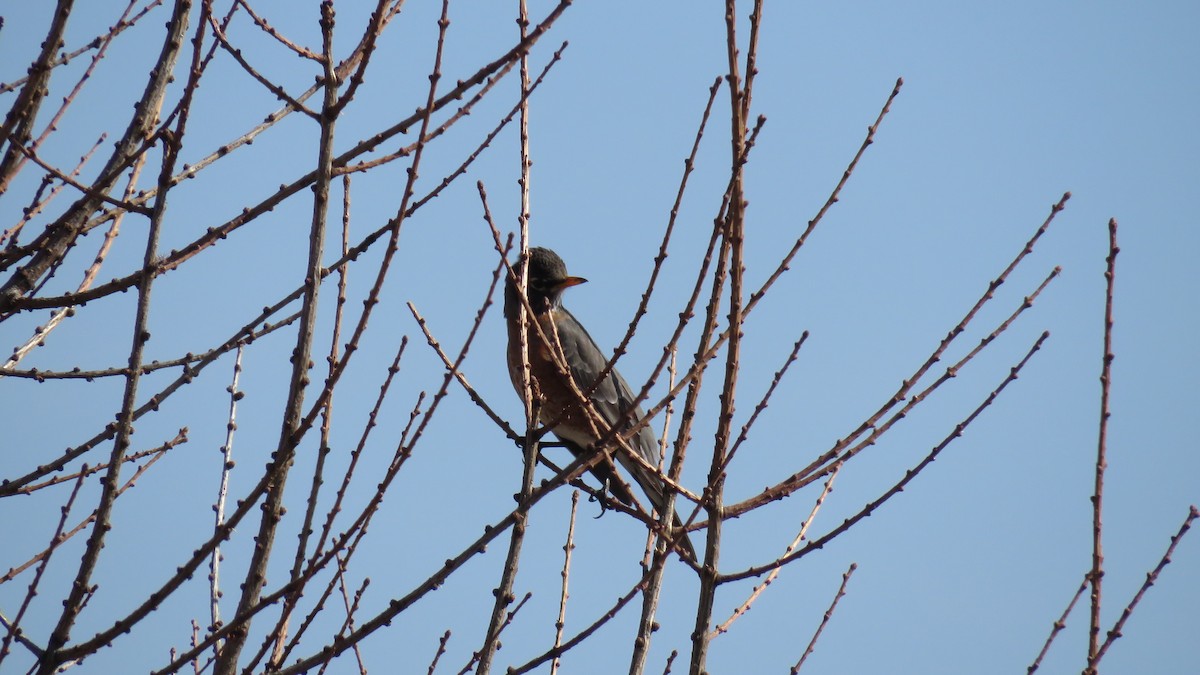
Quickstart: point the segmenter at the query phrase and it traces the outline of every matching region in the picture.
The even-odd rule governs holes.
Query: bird
[[[505,287],[504,310],[508,332],[507,363],[511,380],[518,395],[524,399],[520,329],[521,295],[518,280],[527,264],[527,298],[535,320],[550,341],[558,340],[572,380],[580,392],[587,394],[602,424],[595,425],[601,435],[618,423],[622,431],[628,430],[645,416],[625,379],[614,367],[600,383],[595,384],[607,363],[607,358],[581,323],[563,306],[562,297],[566,289],[587,282],[585,278],[569,275],[563,259],[549,248],[531,247],[514,267],[515,275],[508,278]],[[540,419],[552,424],[550,430],[575,457],[589,457],[598,438],[576,394],[565,380],[550,351],[531,321],[527,334],[527,350],[530,373],[540,397]],[[661,514],[665,510],[667,493],[661,476],[629,458],[619,448],[614,455]],[[625,483],[620,480],[611,458],[606,457],[590,469],[592,473],[619,502],[634,505],[634,496]],[[661,459],[658,440],[649,425],[643,425],[628,441],[630,447],[652,466],[658,467]],[[696,560],[695,550],[676,512],[674,522],[678,544],[689,559]]]

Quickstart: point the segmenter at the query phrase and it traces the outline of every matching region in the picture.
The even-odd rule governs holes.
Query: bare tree
[[[493,592],[461,610],[477,618],[466,664],[444,664],[452,631],[420,653],[397,647],[385,669],[476,672],[558,670],[562,658],[618,616],[637,615],[627,652],[612,660],[636,674],[662,667],[650,659],[664,586],[672,575],[687,579],[694,618],[685,655],[672,652],[664,667],[709,672],[709,647],[742,617],[784,571],[833,543],[908,487],[1000,397],[1009,397],[1049,336],[1046,332],[1011,354],[1005,371],[975,367],[1060,274],[1055,267],[1007,308],[998,290],[1023,266],[1071,197],[1065,193],[1002,268],[980,280],[984,290],[872,413],[821,452],[780,462],[768,485],[752,495],[727,489],[728,477],[745,468],[752,430],[803,351],[809,333],[801,331],[787,355],[762,354],[745,347],[751,319],[784,297],[779,284],[852,180],[903,88],[898,78],[827,196],[761,278],[747,275],[748,170],[766,120],[753,105],[763,4],[725,3],[724,69],[696,113],[696,130],[651,267],[640,301],[604,373],[625,355],[655,300],[677,316],[655,366],[632,387],[646,417],[613,426],[595,409],[588,383],[573,382],[566,362],[557,366],[601,439],[589,454],[556,464],[536,385],[525,376],[523,419],[506,419],[503,404],[467,379],[467,359],[502,283],[526,284],[516,260],[535,242],[531,116],[542,86],[568,47],[553,34],[572,3],[562,0],[539,17],[517,2],[517,26],[492,58],[466,66],[450,55],[451,2],[443,0],[435,22],[416,25],[404,0],[382,0],[350,21],[329,0],[301,10],[309,28],[294,35],[246,0],[132,0],[112,24],[80,47],[66,44],[67,26],[81,9],[58,0],[26,75],[0,87],[9,102],[0,137],[0,196],[26,204],[0,234],[0,319],[15,350],[0,367],[4,396],[41,397],[49,407],[69,388],[85,409],[63,411],[64,427],[83,438],[63,450],[31,440],[7,449],[0,494],[7,520],[30,508],[54,527],[44,540],[5,547],[3,584],[25,588],[4,596],[1,660],[44,674],[137,652],[129,632],[152,636],[156,671],[309,673],[331,666],[367,672],[366,645],[394,640],[385,629],[398,619],[440,620],[422,601],[478,560],[503,558]],[[431,570],[398,546],[393,569],[357,573],[358,552],[390,537],[377,517],[401,481],[435,482],[467,499],[455,476],[433,476],[414,454],[434,421],[450,393],[468,396],[496,447],[525,463],[511,506],[492,504],[476,538],[415,558],[445,560]],[[401,233],[436,198],[475,171],[481,237],[463,247],[494,250],[490,278],[469,276],[479,305],[457,348],[414,301],[407,312],[442,369],[402,373],[416,348],[378,308],[395,288],[406,246],[444,266],[432,284],[464,282],[454,246],[405,242]],[[820,512],[845,466],[863,463],[898,424],[963,376],[990,382],[965,418],[944,420],[945,434],[893,484],[832,525]],[[132,562],[110,538],[141,530],[125,496],[139,482],[162,499],[179,487],[154,468],[187,452],[198,429],[177,425],[191,407],[222,408],[221,448],[199,460],[210,502],[186,504],[175,544],[147,540],[165,553]],[[1198,514],[1193,506],[1166,553],[1108,632],[1102,622],[1104,474],[1111,374],[1117,224],[1110,222],[1099,441],[1095,472],[1092,564],[1029,672],[1035,671],[1082,592],[1090,590],[1090,641],[1082,668],[1092,674]],[[646,532],[646,547],[612,556],[641,559],[640,574],[617,599],[568,604],[579,492]],[[541,579],[536,591],[554,599],[557,615],[544,651],[501,653],[503,636],[528,600],[517,570],[532,557],[551,558],[526,540],[531,516],[568,484],[575,487],[557,579]],[[50,148],[61,123],[112,49],[134,39],[157,47],[126,76],[134,107],[70,167]],[[587,479],[589,469],[616,458],[639,465],[669,487],[666,513],[614,501]],[[492,141],[506,131],[519,139],[516,231],[495,217],[478,159],[499,154]],[[702,147],[727,144],[721,194],[703,195],[718,205],[705,231],[676,227]],[[810,504],[802,521],[772,520],[779,545],[770,554],[737,550],[729,531],[739,519],[758,517],[790,496]],[[168,345],[151,340],[189,290],[218,297],[219,313],[201,308],[203,333],[168,331]],[[233,74],[279,102],[272,113],[220,139],[207,123],[221,111],[240,124],[255,110],[230,83]],[[237,428],[246,415],[244,377],[279,395],[252,413],[279,427],[244,444]],[[681,235],[702,253],[672,264],[689,276],[689,292],[671,296],[658,282]],[[558,336],[543,330],[524,307],[520,349],[562,354]],[[851,563],[827,609],[790,672],[798,672],[851,586]],[[123,361],[75,326],[84,312],[123,339]],[[645,425],[661,436],[663,464],[651,466],[629,443]],[[256,145],[295,143],[310,151],[305,165],[253,153]],[[391,207],[391,216],[366,223],[352,213],[352,192]],[[358,109],[390,102],[388,126],[364,129]],[[403,63],[379,54],[401,32],[416,44]],[[745,366],[778,360],[769,384],[747,383]],[[219,187],[231,181],[251,186],[260,197],[236,202]],[[700,554],[689,559],[671,525],[676,512]],[[409,507],[414,521],[455,517],[429,504]],[[134,569],[148,581],[125,593],[121,576]],[[685,481],[684,465],[700,466],[701,484]],[[159,632],[156,621],[193,620]],[[71,367],[99,356],[107,367]],[[277,68],[279,52],[294,60],[284,72]],[[50,368],[24,367],[34,353]],[[388,85],[409,77],[395,98]]]

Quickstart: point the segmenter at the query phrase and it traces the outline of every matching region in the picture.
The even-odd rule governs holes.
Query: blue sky
[[[949,364],[991,332],[1056,265],[1063,271],[1018,322],[954,380],[845,469],[813,528],[823,534],[897,481],[994,389],[1044,330],[1052,335],[1014,384],[904,492],[824,550],[790,566],[710,653],[711,672],[785,672],[799,657],[851,561],[859,566],[805,670],[820,673],[1009,673],[1026,668],[1089,566],[1108,218],[1120,222],[1106,510],[1105,631],[1115,621],[1200,495],[1200,459],[1190,421],[1197,406],[1200,183],[1198,6],[1193,3],[774,3],[766,3],[752,111],[768,117],[747,169],[747,279],[756,288],[825,200],[899,77],[904,87],[849,184],[787,273],[748,321],[736,425],[744,422],[802,330],[811,337],[730,471],[727,500],[744,499],[808,463],[888,399],[1021,248],[1066,190],[1073,195],[1042,241],[946,357]],[[725,69],[723,10],[715,3],[576,2],[533,52],[536,69],[567,39],[571,44],[532,101],[532,238],[555,249],[589,284],[568,291],[567,304],[604,348],[617,345],[643,291],[710,85]],[[483,180],[501,228],[517,227],[517,135],[508,128],[463,178],[407,222],[381,304],[336,402],[335,455],[351,449],[402,334],[411,338],[397,387],[367,453],[358,500],[367,498],[420,390],[437,387],[443,370],[404,305],[411,300],[446,347],[457,350],[486,291],[495,260],[474,184]],[[377,519],[351,574],[372,579],[360,616],[370,617],[424,578],[509,509],[520,478],[519,456],[459,389],[453,388]],[[191,438],[120,501],[100,589],[75,635],[79,638],[139,600],[205,536],[217,483],[232,362],[227,358],[137,426],[136,449],[156,445],[187,425]],[[300,283],[311,205],[306,191],[156,284],[150,359],[208,349]],[[316,126],[294,117],[260,138],[228,168],[215,167],[173,193],[163,249],[180,246],[306,171],[316,155]],[[661,283],[621,368],[631,382],[649,374],[685,300],[725,183],[729,158],[727,93],[721,92],[698,158]],[[19,474],[98,431],[119,407],[121,383],[32,382],[0,379],[5,431],[0,475]],[[368,668],[424,671],[443,630],[453,630],[443,671],[460,668],[481,640],[487,617],[476,610],[499,578],[504,548],[497,546],[363,647]],[[1105,672],[1193,673],[1200,669],[1192,641],[1200,622],[1200,543],[1185,540],[1106,658]],[[438,6],[412,1],[383,39],[367,84],[339,124],[339,149],[407,115],[424,100]],[[44,153],[68,167],[107,129],[116,134],[141,87],[163,18],[153,17],[117,45]],[[588,624],[636,580],[643,535],[634,522],[581,504],[566,632]],[[505,637],[498,665],[520,664],[549,646],[570,496],[562,490],[535,509],[516,591],[535,594]],[[292,334],[264,338],[247,350],[232,491],[247,491],[276,441]],[[127,355],[134,297],[129,293],[84,307],[22,366],[54,370],[121,365]],[[261,120],[278,103],[225,57],[201,87],[183,160],[191,162]],[[466,1],[452,5],[444,73],[451,82],[505,51],[516,38],[511,7]],[[203,582],[80,671],[160,667],[166,644],[186,645],[192,617],[205,618]],[[728,526],[723,563],[733,570],[777,556],[811,507],[815,486]],[[418,193],[437,184],[513,104],[516,82],[508,81],[424,159]],[[0,500],[0,521],[14,551],[0,566],[17,564],[50,537],[65,492]],[[504,330],[493,306],[464,368],[469,379],[510,421],[521,415],[502,363]],[[672,649],[688,650],[696,577],[677,564],[669,572],[649,669],[658,672]],[[397,209],[405,169],[397,163],[354,182],[352,229],[360,235],[381,225]],[[36,47],[49,9],[27,4],[7,10],[0,38],[0,82],[19,77]],[[627,611],[564,660],[565,672],[621,672],[637,616]],[[263,69],[296,92],[312,84],[313,67],[261,40],[244,18],[230,34],[258,52]],[[1086,652],[1086,606],[1078,607],[1041,672],[1079,672]],[[683,483],[701,488],[715,424],[716,378],[710,378]],[[265,2],[260,10],[298,42],[318,46],[315,5],[294,11]],[[140,264],[145,224],[132,219],[100,278],[119,276]],[[68,47],[86,42],[120,10],[88,3],[71,22]],[[351,312],[358,312],[380,256],[373,250],[351,272]],[[0,325],[5,344],[18,345],[45,316],[30,313]],[[299,514],[314,446],[303,446],[288,497]],[[0,205],[7,228],[37,180],[28,173]],[[747,582],[722,588],[716,614],[722,621],[753,587]],[[340,53],[349,48],[363,8],[342,2]],[[67,547],[47,580],[64,588],[80,549]],[[227,575],[244,568],[251,526],[227,552]],[[9,615],[25,590],[23,578],[0,587],[0,607]],[[334,287],[327,284],[317,354],[327,350]],[[59,596],[46,590],[31,611],[49,622]],[[74,267],[47,292],[78,282]],[[530,15],[542,17],[553,4],[535,1]],[[686,333],[681,354],[694,350],[695,329]],[[169,380],[147,377],[147,392]]]

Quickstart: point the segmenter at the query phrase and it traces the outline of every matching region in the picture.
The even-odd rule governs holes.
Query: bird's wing
[[[565,309],[559,309],[563,321],[571,324],[571,329],[559,329],[559,335],[573,380],[581,391],[586,391],[597,379],[607,362],[606,357],[576,318]],[[634,396],[628,384],[615,367],[608,376],[593,391],[591,399],[597,411],[607,423],[612,424],[624,413],[632,408],[632,413],[626,416],[622,426],[626,430],[646,415],[640,406],[634,406]],[[663,513],[666,503],[666,493],[660,477],[627,458],[624,453],[618,452],[615,457],[631,475],[658,511]],[[646,424],[628,442],[650,465],[657,466],[660,461],[659,443],[652,428]],[[696,561],[696,552],[687,534],[682,532],[679,542],[687,556]],[[613,471],[612,463],[606,463],[597,474],[604,478],[603,473]],[[673,518],[674,528],[683,528],[678,511]]]
[[[574,330],[560,330],[559,334],[573,379],[580,390],[585,391],[594,383],[606,364],[607,359],[588,333],[569,311],[561,309],[563,321],[572,323]],[[632,408],[632,414],[626,416],[623,428],[627,429],[643,417],[644,413],[640,406],[633,406],[634,396],[628,384],[615,367],[606,378],[596,387],[590,397],[597,410],[607,423],[612,424],[624,413]],[[657,465],[660,456],[657,440],[652,429],[647,424],[630,441],[632,447],[652,465]],[[643,484],[640,474],[627,466],[638,480]]]
[[[594,383],[606,364],[607,359],[579,321],[567,310],[561,308],[555,311],[560,315],[562,328],[558,332],[572,377],[579,388],[585,391]],[[597,403],[617,404],[619,400],[617,388],[612,377],[608,377],[591,393],[591,399]]]

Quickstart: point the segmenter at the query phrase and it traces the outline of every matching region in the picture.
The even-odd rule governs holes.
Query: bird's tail
[[[666,509],[666,487],[657,474],[652,474],[641,465],[630,461],[621,461],[653,505],[656,511],[660,514],[664,513]],[[678,511],[673,514],[673,524],[671,536],[679,546],[679,550],[694,562],[698,562],[696,551],[684,527]],[[618,459],[624,459],[618,455]]]
[[[666,504],[665,486],[657,473],[650,471],[640,464],[629,460],[618,451],[616,458],[629,473],[659,514],[665,512]],[[633,505],[635,501],[632,492],[620,477],[613,462],[607,457],[591,468],[592,472],[615,498],[628,505]],[[693,561],[698,561],[692,542],[683,528],[683,524],[678,512],[674,513],[671,537],[676,539],[680,551]],[[562,435],[556,430],[556,434],[566,447],[577,457],[586,456],[582,446],[576,441]],[[634,437],[638,444],[648,442],[652,444],[656,442],[651,434],[647,440],[640,436]]]

